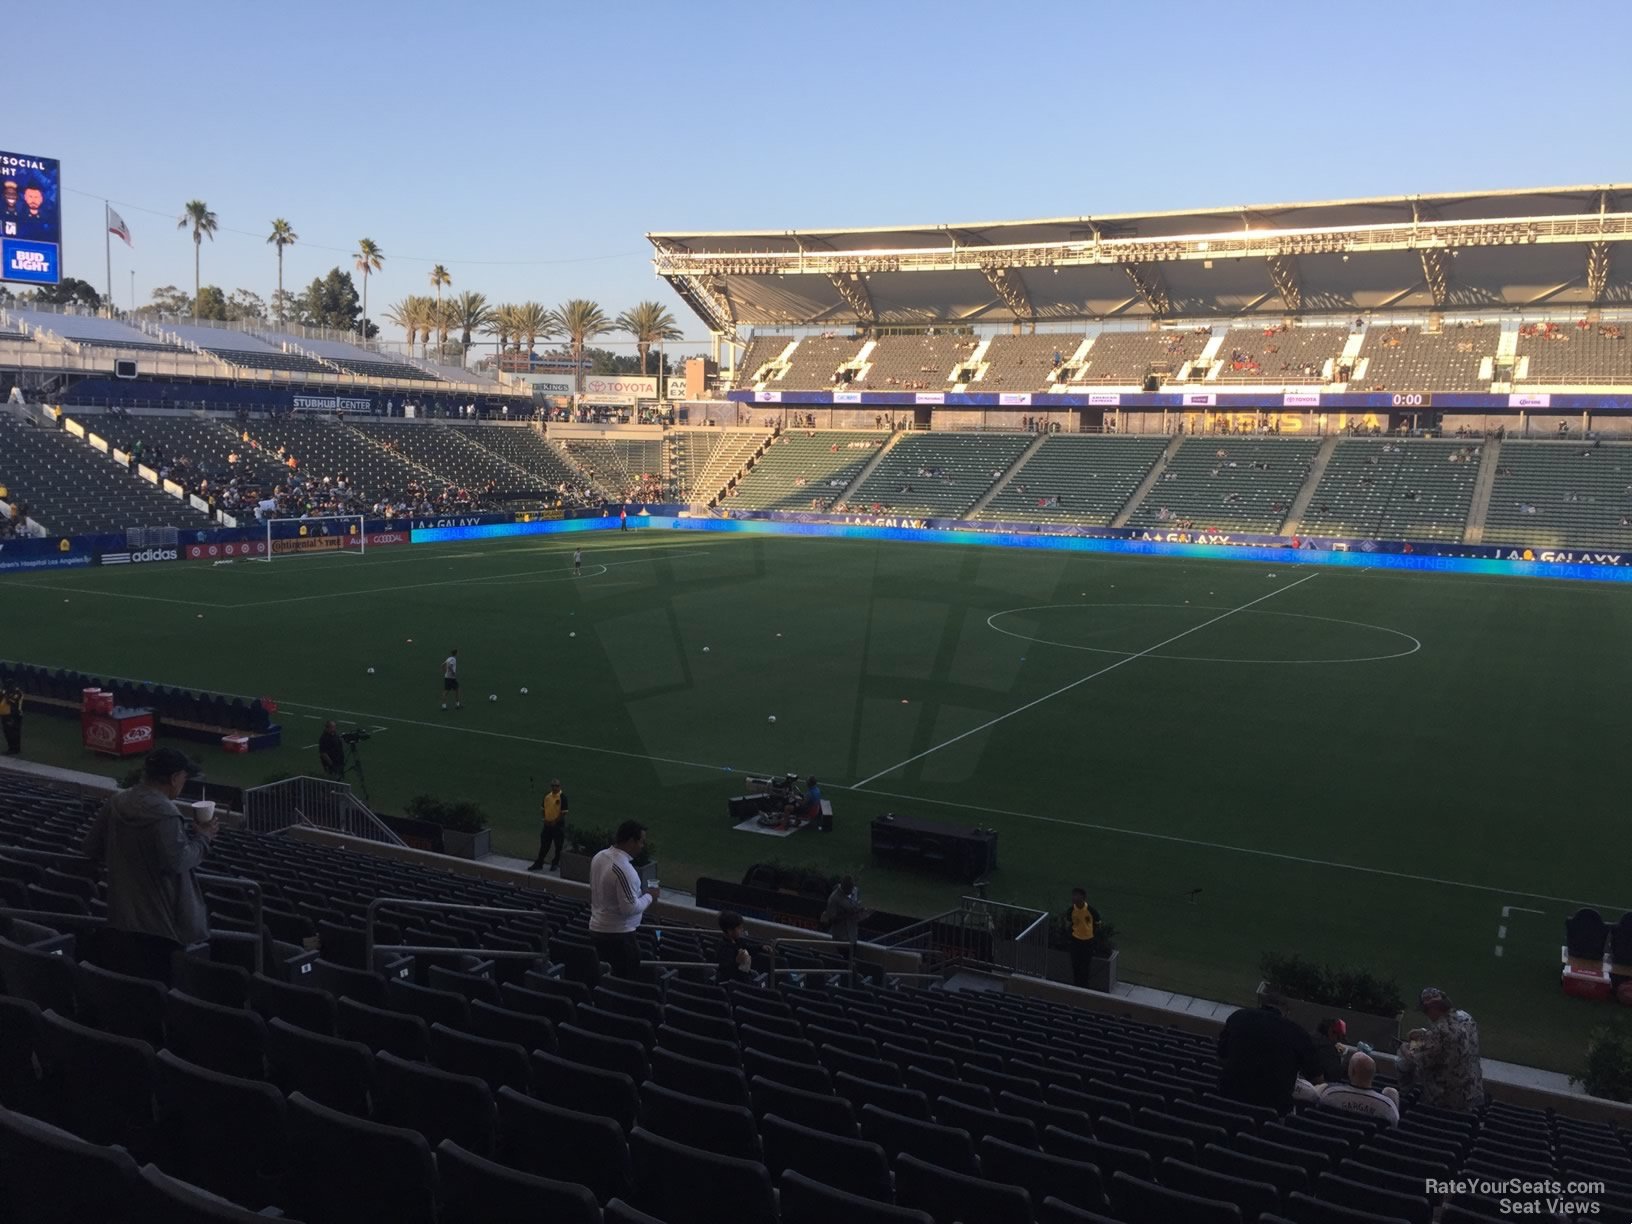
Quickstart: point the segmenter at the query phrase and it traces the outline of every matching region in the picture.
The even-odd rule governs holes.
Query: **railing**
[[[402,944],[380,944],[376,942],[375,931],[379,911],[383,908],[404,909],[424,909],[440,912],[465,912],[495,915],[513,915],[546,920],[539,934],[546,939],[548,935],[547,917],[542,910],[386,897],[373,899],[369,902],[364,925],[364,964],[371,967],[375,952],[428,956],[460,953],[487,959],[502,959],[547,961],[547,954],[543,947],[533,950],[430,946]]]
[[[404,846],[404,842],[357,798],[348,783],[303,776],[248,789],[244,793],[244,813],[246,825],[252,832],[268,834],[280,832],[295,826],[306,825],[389,845]]]
[[[960,906],[872,941],[880,946],[918,952],[927,972],[942,975],[960,967],[1046,978],[1048,912],[975,897],[963,897]]]

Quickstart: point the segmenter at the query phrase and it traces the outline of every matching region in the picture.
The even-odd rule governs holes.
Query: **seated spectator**
[[[755,977],[752,969],[753,947],[744,936],[744,921],[740,915],[731,911],[724,911],[719,914],[718,920],[721,931],[721,938],[717,952],[717,981],[722,984],[729,982],[751,982]]]
[[[1418,1004],[1429,1021],[1427,1026],[1411,1030],[1397,1057],[1402,1085],[1420,1087],[1422,1104],[1453,1110],[1477,1110],[1484,1102],[1478,1028],[1469,1013],[1455,1008],[1443,991],[1432,987],[1422,990]]]
[[[1315,1101],[1321,1105],[1384,1120],[1391,1128],[1399,1123],[1399,1094],[1395,1088],[1387,1088],[1379,1091],[1373,1087],[1376,1064],[1370,1055],[1357,1051],[1350,1058],[1348,1064],[1348,1082],[1328,1082],[1315,1089]]]

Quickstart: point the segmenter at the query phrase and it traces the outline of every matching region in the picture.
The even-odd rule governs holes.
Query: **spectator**
[[[740,915],[731,911],[721,911],[718,920],[722,935],[717,954],[717,982],[723,985],[732,982],[751,982],[754,977],[752,966],[753,958],[753,948],[744,936],[744,921]]]
[[[1242,1008],[1229,1015],[1216,1046],[1221,1065],[1218,1084],[1220,1094],[1233,1100],[1268,1107],[1285,1114],[1291,1107],[1297,1077],[1317,1074],[1311,1037],[1303,1028],[1281,1014],[1277,1007],[1267,1003],[1256,1009]]]
[[[852,876],[845,874],[831,892],[821,919],[836,942],[851,943],[859,939],[859,925],[866,913],[859,900],[859,894]]]
[[[1321,1105],[1384,1120],[1389,1127],[1397,1126],[1399,1122],[1398,1091],[1390,1087],[1381,1091],[1374,1089],[1375,1062],[1369,1054],[1357,1051],[1350,1058],[1348,1064],[1348,1082],[1330,1081],[1316,1089],[1316,1099]]]
[[[632,860],[644,848],[646,827],[638,821],[626,820],[618,828],[612,845],[596,854],[591,863],[589,929],[592,943],[601,959],[610,965],[615,976],[631,980],[638,976],[641,956],[636,935],[643,913],[661,894],[656,886],[642,888],[639,874]]]
[[[320,762],[326,777],[336,780],[343,780],[345,769],[345,753],[344,742],[338,731],[336,721],[328,720],[325,725],[318,742]]]
[[[1421,992],[1418,1005],[1429,1020],[1428,1026],[1411,1030],[1397,1057],[1402,1085],[1420,1087],[1422,1104],[1464,1112],[1481,1107],[1484,1097],[1477,1025],[1467,1012],[1455,1008],[1442,990],[1430,987]]]
[[[1314,1047],[1317,1074],[1328,1084],[1337,1084],[1345,1079],[1345,1057],[1349,1051],[1342,1042],[1346,1034],[1346,1023],[1340,1018],[1322,1019],[1317,1025]]]
[[[105,966],[122,972],[169,982],[172,953],[208,937],[208,923],[202,888],[193,873],[205,857],[220,824],[185,818],[174,802],[189,779],[201,776],[198,765],[176,749],[160,748],[147,755],[140,783],[113,795],[101,806],[81,845],[83,855],[106,866],[107,877],[107,923],[98,936]]]
[[[0,691],[0,729],[3,733],[6,744],[6,755],[19,755],[21,750],[23,695],[15,680],[8,680]]]
[[[1090,988],[1090,968],[1097,923],[1099,918],[1097,911],[1088,904],[1086,892],[1082,887],[1072,889],[1070,906],[1066,913],[1073,983],[1078,988]]]
[[[552,779],[548,790],[541,803],[541,830],[538,854],[528,871],[541,871],[545,866],[545,854],[553,847],[553,858],[548,865],[551,871],[558,870],[564,843],[564,834],[569,803],[559,779]]]

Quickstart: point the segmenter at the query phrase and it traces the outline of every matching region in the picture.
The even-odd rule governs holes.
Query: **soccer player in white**
[[[447,700],[451,693],[457,710],[463,707],[459,689],[457,648],[453,648],[442,664],[443,684],[443,699],[441,710],[448,710]]]

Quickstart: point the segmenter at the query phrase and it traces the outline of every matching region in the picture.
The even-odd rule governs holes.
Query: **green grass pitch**
[[[886,809],[992,825],[1002,832],[994,899],[1055,909],[1079,881],[1121,933],[1123,978],[1205,997],[1247,1001],[1264,950],[1292,950],[1446,988],[1480,1019],[1488,1055],[1572,1070],[1589,1030],[1613,1009],[1560,998],[1556,978],[1563,916],[1589,902],[1613,920],[1631,903],[1621,767],[1628,738],[1632,593],[1622,586],[1203,561],[646,530],[285,559],[19,576],[0,583],[8,614],[6,658],[277,699],[286,737],[281,750],[241,757],[205,752],[213,777],[246,784],[313,767],[321,717],[385,728],[364,749],[376,809],[393,813],[415,792],[479,800],[493,818],[497,850],[531,857],[541,787],[561,776],[577,822],[649,821],[666,882],[739,873],[766,856],[842,870],[867,866],[869,818]],[[723,805],[748,771],[817,773],[836,808],[836,832],[777,841],[732,832]],[[924,914],[955,904],[959,886],[868,867],[863,884],[871,904]],[[81,752],[74,723],[37,715],[28,722],[27,756],[112,773],[120,767]],[[466,708],[442,713],[439,662],[459,647]],[[584,576],[569,574],[573,546],[585,547]]]

